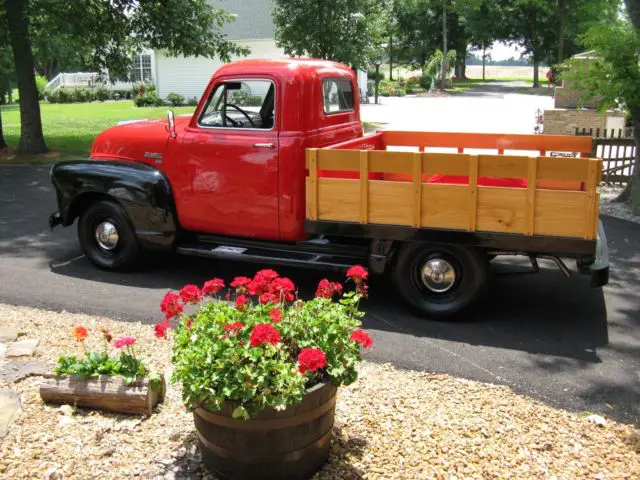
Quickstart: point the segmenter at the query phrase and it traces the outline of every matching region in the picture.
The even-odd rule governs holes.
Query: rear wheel
[[[416,243],[404,246],[399,253],[393,272],[394,280],[399,293],[408,303],[411,308],[422,316],[429,318],[455,319],[456,315],[475,300],[486,283],[487,277],[487,259],[485,254],[474,249],[450,245]]]
[[[78,225],[78,233],[79,241],[86,256],[92,263],[100,268],[111,270],[124,270],[132,268],[138,261],[140,249],[136,236],[126,213],[120,205],[114,202],[106,200],[100,200],[86,208],[80,218]]]

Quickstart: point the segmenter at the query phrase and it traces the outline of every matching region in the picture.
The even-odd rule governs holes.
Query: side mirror
[[[174,113],[172,110],[168,110],[167,113],[167,121],[168,119],[167,129],[171,138],[175,138],[177,135],[175,125],[175,118]]]

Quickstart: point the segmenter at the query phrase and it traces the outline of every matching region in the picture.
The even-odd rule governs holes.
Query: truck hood
[[[155,159],[164,157],[169,136],[167,129],[167,118],[155,120],[134,120],[121,122],[116,126],[108,129],[99,134],[93,142],[90,157],[97,160],[123,160],[153,163]],[[176,131],[179,135],[191,120],[191,115],[186,116],[179,116],[175,117]]]

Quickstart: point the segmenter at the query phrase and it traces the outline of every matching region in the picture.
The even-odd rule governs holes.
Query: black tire
[[[78,225],[78,236],[80,244],[87,258],[97,267],[108,270],[127,270],[133,268],[138,262],[140,250],[138,241],[128,216],[123,208],[116,202],[105,200],[100,200],[90,205],[82,212]],[[110,249],[103,248],[96,237],[96,229],[104,222],[108,222],[116,227],[117,233],[117,243]]]
[[[475,249],[443,244],[412,243],[403,246],[399,252],[394,266],[393,275],[394,281],[399,293],[413,310],[421,316],[428,318],[450,320],[456,320],[461,318],[458,314],[476,299],[486,284],[487,278],[488,264],[486,254]],[[421,271],[427,262],[439,259],[446,261],[455,273],[455,278],[446,291],[439,293],[431,290],[422,279]]]

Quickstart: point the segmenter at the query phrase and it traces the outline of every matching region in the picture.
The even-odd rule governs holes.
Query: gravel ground
[[[612,201],[623,191],[623,187],[611,186],[604,185],[600,187],[601,202],[600,200],[600,213],[606,215],[633,222],[640,223],[640,216],[634,214],[629,204],[625,203],[615,202]]]
[[[552,408],[512,392],[509,388],[426,373],[397,370],[391,366],[363,362],[358,383],[340,390],[336,414],[336,426],[330,461],[317,475],[318,479],[382,478],[492,479],[496,478],[595,479],[640,478],[640,434],[631,427],[607,420],[603,426],[592,423],[587,417]],[[213,478],[200,463],[195,441],[193,421],[182,405],[178,388],[170,387],[165,403],[148,419],[129,416],[44,406],[38,396],[39,378],[28,378],[10,386],[22,396],[23,410],[0,445],[0,479],[173,478]],[[0,304],[0,325],[18,327],[26,336],[42,340],[37,358],[48,361],[78,348],[67,334],[74,325],[82,324],[94,332],[99,325],[109,328],[115,336],[130,335],[137,337],[140,352],[151,366],[168,374],[170,343],[155,340],[150,326],[76,314],[58,313]],[[89,346],[99,347],[96,336],[90,336]]]

